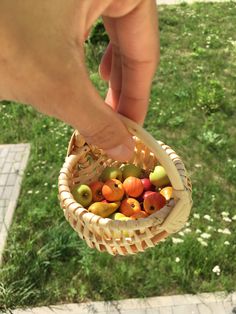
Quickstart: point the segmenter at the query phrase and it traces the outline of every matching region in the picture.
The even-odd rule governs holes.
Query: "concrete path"
[[[128,299],[120,301],[108,302],[96,302],[76,304],[58,305],[59,306],[42,307],[26,310],[13,310],[12,314],[232,314],[236,313],[236,293],[230,294],[228,295],[223,292],[219,293],[209,293],[194,295],[180,295],[159,297],[155,297],[144,299]]]
[[[29,155],[30,149],[30,144],[17,144],[15,145],[0,145],[0,266],[1,264],[1,259],[3,251],[7,237],[8,231],[11,224],[18,197],[19,195],[23,172],[26,166]]]
[[[231,1],[233,0],[156,0],[157,5],[171,5],[175,4],[188,3],[190,4],[196,2],[228,2],[233,1],[231,2],[236,2],[235,0]]]

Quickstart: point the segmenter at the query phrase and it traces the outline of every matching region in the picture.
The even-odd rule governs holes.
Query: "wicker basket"
[[[81,205],[75,201],[71,193],[71,189],[75,184],[82,183],[87,184],[97,180],[105,167],[111,165],[120,167],[123,163],[113,160],[106,155],[104,151],[93,145],[88,145],[78,131],[74,132],[70,141],[66,159],[59,176],[59,196],[60,204],[66,218],[72,227],[78,234],[86,242],[89,247],[94,248],[102,252],[106,251],[113,255],[126,255],[141,252],[150,247],[154,247],[160,241],[170,235],[180,230],[185,224],[188,219],[192,205],[191,195],[192,191],[190,179],[188,177],[183,163],[178,155],[168,146],[161,142],[156,140],[140,126],[126,118],[122,117],[124,123],[132,135],[135,141],[135,150],[133,159],[128,162],[139,166],[148,172],[152,171],[157,164],[161,164],[166,170],[172,185],[174,198],[163,208],[159,211],[143,219],[123,221],[109,219],[100,217],[89,212]]]

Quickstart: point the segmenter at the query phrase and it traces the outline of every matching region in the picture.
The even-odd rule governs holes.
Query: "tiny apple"
[[[127,164],[123,166],[122,171],[123,178],[124,180],[129,177],[130,177],[130,176],[139,178],[141,174],[141,168],[133,164]]]
[[[86,207],[90,205],[92,201],[92,192],[89,186],[85,184],[80,184],[75,186],[74,186],[72,190],[72,194],[75,200],[79,203],[84,207]]]
[[[104,182],[108,181],[106,180],[115,179],[119,179],[117,180],[122,181],[122,173],[121,169],[118,168],[113,166],[110,166],[105,168],[100,176],[100,180]]]
[[[107,181],[106,181],[103,186],[102,189],[102,193],[105,199],[109,201],[119,201],[123,198],[124,194],[124,189],[122,184],[119,180],[115,179],[111,179]]]
[[[144,191],[140,196],[136,198],[140,203],[142,203],[148,194],[149,195],[151,193],[155,192],[153,191]]]
[[[135,177],[131,177],[133,176],[126,178],[123,183],[123,186],[125,191],[127,195],[132,197],[136,197],[140,196],[143,192],[143,185],[140,179]]]
[[[137,212],[139,212],[141,211],[141,207],[139,202],[136,199],[132,198],[126,198],[128,199],[124,199],[121,203],[120,210],[120,212],[126,216],[131,216]]]
[[[157,192],[151,191],[145,191],[143,194],[143,200],[149,195]]]
[[[89,185],[92,192],[92,197],[94,202],[98,202],[103,200],[104,198],[102,194],[102,188],[104,184],[104,183],[100,181],[95,181],[97,182],[94,182]]]
[[[148,191],[152,190],[153,186],[149,178],[142,178],[141,181],[143,185],[144,191]]]
[[[154,171],[150,173],[149,178],[152,184],[156,186],[157,187],[162,187],[170,184],[170,181],[168,177],[164,168],[164,167],[158,165],[158,166],[155,167]]]
[[[164,196],[157,192],[152,192],[154,193],[151,193],[145,198],[143,203],[144,209],[148,214],[151,214],[159,210],[166,205],[166,200]]]

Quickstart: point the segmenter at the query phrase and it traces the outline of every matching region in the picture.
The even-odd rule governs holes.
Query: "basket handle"
[[[133,135],[138,137],[153,153],[157,158],[160,163],[165,169],[174,189],[178,191],[185,190],[185,187],[176,167],[174,163],[167,153],[158,142],[158,141],[153,138],[143,127],[139,125],[135,122],[120,114],[119,113],[120,118],[127,128],[129,132]]]

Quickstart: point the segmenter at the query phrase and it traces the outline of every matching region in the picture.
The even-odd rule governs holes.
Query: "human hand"
[[[121,0],[56,0],[42,0],[37,2],[30,0],[19,1],[15,0],[0,0],[0,38],[1,42],[0,59],[0,98],[13,100],[30,104],[40,111],[64,121],[80,131],[87,141],[102,148],[113,158],[124,161],[129,159],[133,153],[133,142],[130,135],[114,110],[140,123],[144,121],[147,109],[152,77],[155,72],[158,60],[158,36],[155,0],[129,0],[125,3]],[[85,37],[95,20],[102,15],[111,40],[100,66],[101,76],[109,82],[109,89],[105,104],[89,79],[84,58],[83,45]]]

